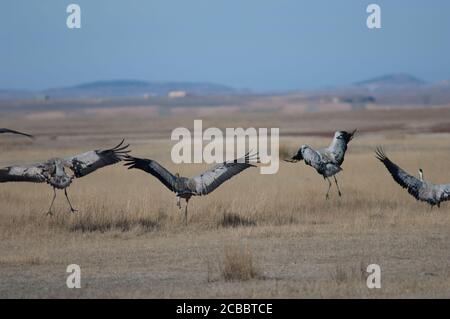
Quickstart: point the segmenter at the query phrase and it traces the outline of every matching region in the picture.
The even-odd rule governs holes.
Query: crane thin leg
[[[68,202],[72,213],[74,213],[78,211],[79,210],[77,210],[73,208],[68,196],[67,191],[67,189],[64,189],[65,195],[66,198]]]
[[[338,194],[341,198],[342,195],[338,184],[336,177],[333,175],[336,186],[337,186]]]
[[[46,215],[51,215],[49,216],[53,215],[52,213],[52,209],[56,196],[56,191],[54,187],[53,189],[54,193],[53,196],[53,200],[52,198],[51,204],[48,211]]]
[[[329,184],[328,189],[326,194],[326,198],[328,201],[329,195],[329,194],[332,184],[328,177],[326,177],[326,181],[327,180]]]
[[[188,203],[189,199],[187,197],[186,199],[185,214],[185,226],[187,226],[188,220]]]

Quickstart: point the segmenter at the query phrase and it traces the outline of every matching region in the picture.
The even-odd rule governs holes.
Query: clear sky
[[[89,81],[117,79],[133,79],[153,81],[211,81],[239,88],[249,88],[257,90],[275,90],[308,89],[344,85],[375,76],[391,73],[406,72],[429,81],[450,80],[450,1],[446,0],[347,0],[343,1],[329,0],[126,0],[44,0],[40,1],[2,0],[0,6],[0,88],[37,89],[73,85]],[[378,3],[382,10],[382,30],[369,30],[366,26],[366,6],[371,3]],[[71,2],[81,6],[81,29],[68,29],[66,25],[66,8]]]

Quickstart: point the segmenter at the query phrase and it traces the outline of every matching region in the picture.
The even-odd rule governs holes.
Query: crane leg
[[[47,215],[51,215],[49,216],[53,215],[52,213],[52,209],[56,196],[56,192],[55,188],[53,188],[54,194],[53,193],[53,198],[51,202],[51,204],[47,213],[45,214]]]
[[[181,206],[180,197],[177,196],[177,206],[180,210],[182,207]]]
[[[78,211],[79,210],[74,209],[70,201],[67,193],[67,189],[64,189],[65,195],[66,198],[69,204],[71,211],[71,213],[74,213]]]
[[[328,189],[326,194],[326,198],[328,201],[329,195],[329,194],[332,184],[328,177],[324,178],[328,181],[329,185],[328,184]]]
[[[189,199],[187,197],[186,199],[185,214],[185,226],[187,226],[188,222],[188,203]]]
[[[336,186],[337,186],[338,194],[341,198],[342,195],[338,184],[336,177],[333,175]]]

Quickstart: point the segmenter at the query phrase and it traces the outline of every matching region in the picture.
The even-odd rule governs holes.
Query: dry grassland
[[[339,199],[333,187],[329,201],[325,200],[327,184],[313,169],[302,164],[282,163],[277,175],[260,175],[258,169],[250,169],[224,184],[210,195],[190,200],[189,226],[184,227],[182,214],[175,205],[175,196],[153,177],[137,170],[129,171],[120,165],[108,167],[75,181],[69,189],[72,202],[80,213],[70,214],[62,192],[58,194],[53,217],[44,216],[52,196],[52,189],[45,184],[11,183],[0,184],[0,297],[112,298],[187,297],[313,298],[450,297],[450,203],[443,203],[441,209],[431,209],[426,204],[417,202],[395,183],[372,154],[376,145],[383,145],[389,157],[413,174],[421,166],[426,178],[438,183],[450,182],[450,136],[446,133],[407,134],[402,131],[363,131],[367,127],[377,128],[372,115],[367,114],[358,121],[346,123],[345,115],[338,121],[308,119],[298,122],[297,133],[314,129],[328,132],[336,126],[347,124],[343,129],[362,128],[363,132],[352,141],[339,180],[343,196]],[[20,137],[0,136],[1,166],[39,161],[56,156],[66,156],[91,149],[113,146],[122,135],[131,143],[134,155],[156,159],[173,171],[189,176],[201,171],[206,165],[175,165],[169,161],[171,144],[167,131],[179,124],[190,127],[192,120],[161,120],[125,119],[121,126],[118,121],[66,120],[62,122],[47,120],[21,122],[1,120],[0,125],[38,133],[36,141],[30,142]],[[329,143],[329,138],[294,134],[281,139],[283,152],[288,153],[304,142],[319,148]],[[366,286],[366,266],[371,263],[380,264],[382,271],[382,288],[370,290]],[[74,263],[80,265],[82,273],[82,289],[67,289],[66,284],[66,266]],[[296,133],[292,122],[275,119],[271,122],[265,119],[264,123],[271,127],[281,123],[280,128]],[[419,116],[407,123],[421,123]],[[208,126],[219,121],[210,118]],[[240,123],[253,124],[248,118]],[[235,126],[231,120],[224,125]]]

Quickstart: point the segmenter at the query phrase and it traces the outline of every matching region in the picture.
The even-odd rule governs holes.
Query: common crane
[[[144,171],[154,176],[170,190],[176,194],[178,208],[181,209],[180,198],[184,198],[186,202],[185,211],[185,223],[187,226],[188,202],[192,196],[201,196],[209,194],[226,181],[241,172],[250,167],[256,167],[249,162],[253,160],[258,161],[258,156],[247,153],[244,157],[219,164],[204,172],[192,178],[182,177],[177,173],[173,175],[156,161],[149,159],[143,159],[130,156],[126,156],[124,165],[131,169],[136,168]]]
[[[64,190],[65,196],[70,207],[72,213],[76,212],[70,201],[67,193],[67,189],[71,184],[74,178],[82,177],[100,168],[117,163],[122,160],[129,151],[127,149],[129,145],[123,145],[124,139],[122,142],[112,149],[90,151],[67,158],[52,158],[45,162],[22,166],[20,165],[12,166],[0,169],[0,183],[7,182],[30,182],[41,183],[45,182],[53,187],[53,198],[49,209],[46,215],[52,215],[52,209],[54,201],[56,197],[56,189]],[[72,174],[67,173],[65,168],[69,168]]]
[[[302,145],[295,155],[290,159],[285,160],[285,161],[294,163],[299,161],[304,160],[306,164],[316,169],[316,170],[324,179],[328,181],[328,188],[325,198],[329,199],[329,194],[332,184],[329,177],[333,176],[339,196],[342,196],[337,180],[335,175],[342,170],[341,165],[343,163],[348,144],[352,139],[356,131],[355,129],[353,132],[349,133],[345,131],[336,131],[333,139],[330,145],[326,148],[315,150],[307,145]]]
[[[21,135],[26,136],[30,138],[34,138],[35,137],[29,134],[18,131],[5,128],[0,128],[0,133],[8,133]]]
[[[404,188],[417,200],[426,202],[431,205],[431,207],[435,206],[440,207],[440,203],[450,199],[450,184],[433,184],[423,179],[423,170],[419,168],[419,179],[409,174],[394,163],[387,157],[381,147],[377,147],[375,152],[376,158],[382,162],[397,183]]]

